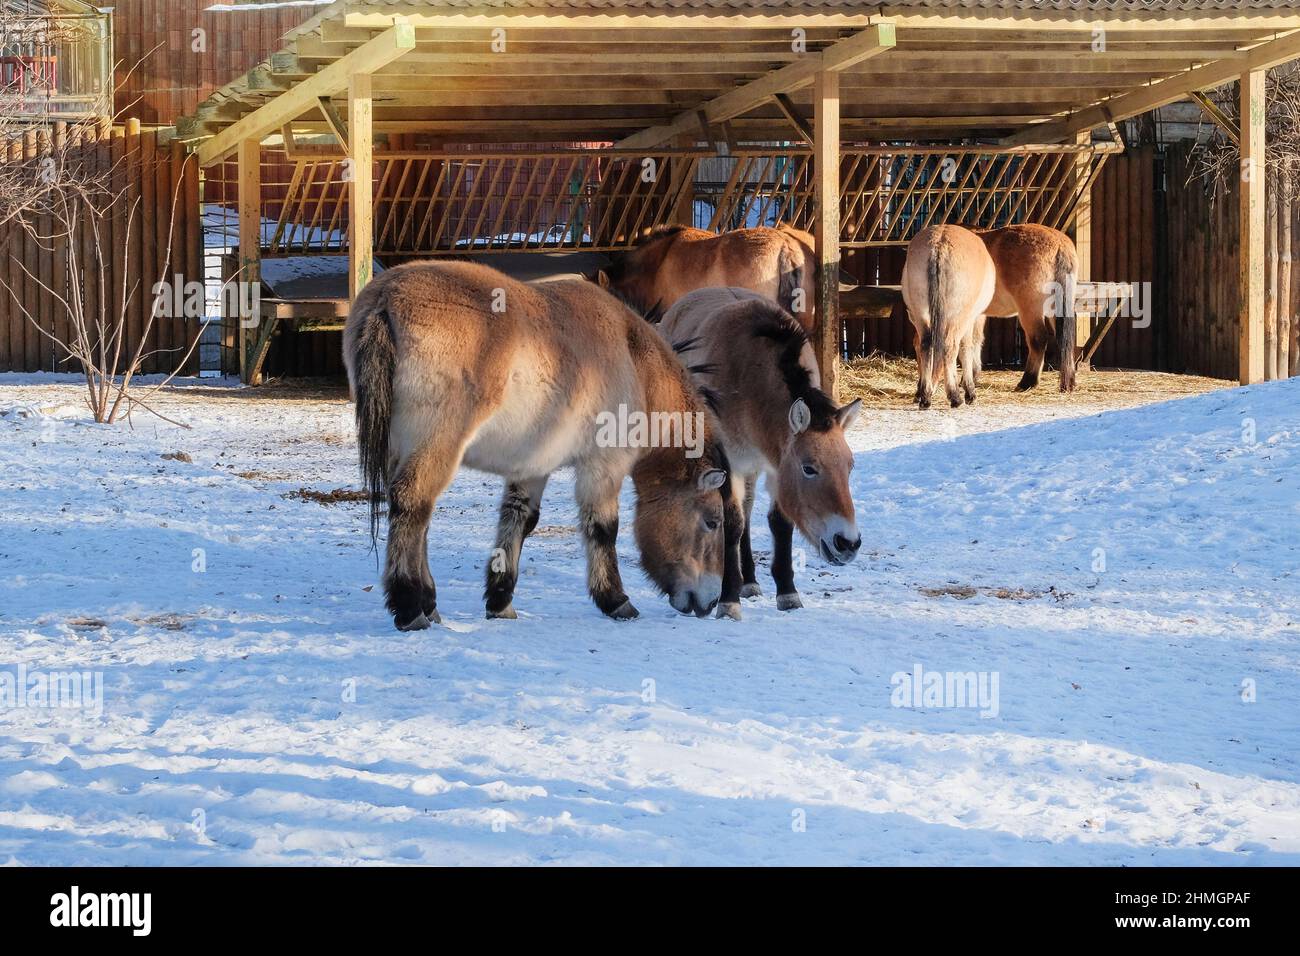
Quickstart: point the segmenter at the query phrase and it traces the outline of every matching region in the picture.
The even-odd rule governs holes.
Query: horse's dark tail
[[[1060,297],[1061,314],[1055,317],[1059,352],[1060,390],[1066,392],[1074,390],[1076,371],[1075,344],[1077,337],[1077,319],[1075,311],[1075,290],[1078,269],[1077,256],[1070,247],[1063,245],[1057,250],[1053,278]]]
[[[355,404],[359,455],[363,482],[369,501],[370,532],[373,546],[377,543],[379,522],[386,502],[388,485],[390,426],[393,410],[393,383],[396,358],[392,325],[387,309],[387,297],[362,292],[348,321],[351,333],[345,340],[350,347],[348,365]]]
[[[940,257],[945,254],[946,245],[940,241],[932,250],[927,265],[927,295],[930,324],[930,346],[926,357],[931,382],[934,383],[944,366],[945,335],[947,318],[945,314],[945,298],[941,284],[944,278],[941,268]]]

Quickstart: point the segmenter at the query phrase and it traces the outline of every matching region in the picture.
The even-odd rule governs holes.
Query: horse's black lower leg
[[[802,607],[802,602],[794,582],[793,555],[792,543],[793,535],[793,526],[789,519],[774,505],[768,516],[768,520],[773,539],[772,573],[777,590],[777,608],[783,610],[787,610]]]
[[[761,594],[761,588],[757,580],[755,562],[753,557],[751,537],[752,511],[754,502],[755,480],[751,478],[746,480],[746,488],[743,512],[744,524],[740,545],[742,580],[741,597],[754,597]]]
[[[918,385],[915,400],[921,410],[928,409],[931,405],[934,384],[930,370],[931,354],[934,348],[933,334],[929,329],[918,336],[917,343],[918,377]]]
[[[1051,337],[1044,321],[1040,320],[1038,324],[1025,331],[1028,353],[1022,378],[1016,387],[1016,391],[1025,391],[1038,386],[1046,355],[1046,350],[1050,342]]]
[[[608,616],[619,620],[635,618],[639,613],[631,603],[624,590],[618,564],[616,547],[618,528],[617,497],[610,506],[598,507],[588,504],[580,504],[580,526],[587,552],[589,593],[599,609]]]
[[[407,500],[406,490],[399,479],[390,492],[388,521],[389,529],[384,580],[386,603],[398,630],[419,630],[441,621],[436,608],[436,589],[427,562],[427,529],[432,510],[432,502],[412,502]]]
[[[742,619],[740,601],[742,594],[743,579],[742,564],[742,543],[744,528],[743,491],[737,496],[735,482],[724,486],[724,490],[730,489],[730,493],[724,494],[724,569],[717,614],[718,618]]]
[[[955,357],[949,357],[945,363],[944,370],[944,381],[945,393],[952,407],[961,407],[965,400],[956,366]]]
[[[509,482],[504,491],[500,507],[498,527],[495,544],[487,565],[484,597],[486,606],[487,617],[512,619],[516,617],[512,602],[518,578],[519,564],[523,541],[535,527],[539,518],[541,494],[545,485],[545,480],[526,482]]]
[[[428,524],[424,530],[420,551],[421,563],[421,577],[423,584],[421,605],[427,619],[434,623],[441,621],[436,609],[436,587],[428,561]]]

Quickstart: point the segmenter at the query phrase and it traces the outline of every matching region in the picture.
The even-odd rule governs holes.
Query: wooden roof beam
[[[793,103],[787,94],[777,92],[773,98],[781,112],[798,132],[805,142],[810,144],[814,142],[814,134],[811,126],[799,111],[798,107]]]
[[[818,71],[838,72],[894,47],[896,42],[893,23],[883,22],[869,27],[816,53],[806,53],[797,61],[719,96],[699,107],[709,123],[718,123],[735,118],[769,100],[777,93],[787,93],[811,84]],[[647,129],[626,138],[616,145],[626,148],[655,147],[677,136],[694,131],[698,122],[696,109],[683,111],[669,123]]]
[[[1240,78],[1243,73],[1267,69],[1300,57],[1300,29],[1280,38],[1260,44],[1245,51],[1244,57],[1224,62],[1213,62],[1161,80],[1141,89],[1101,102],[1066,117],[1027,127],[1005,138],[1001,143],[1008,145],[1057,142],[1102,125],[1131,117],[1170,103],[1185,99],[1194,91],[1209,89]]]
[[[1240,145],[1240,133],[1238,125],[1215,103],[1202,91],[1193,91],[1190,96],[1222,131],[1230,138],[1234,145]]]
[[[296,119],[309,110],[319,110],[320,98],[334,95],[347,87],[351,75],[369,74],[401,57],[416,45],[414,31],[410,24],[390,17],[390,27],[379,35],[236,122],[199,146],[198,155],[201,167],[221,160],[236,150],[242,141],[259,140]]]

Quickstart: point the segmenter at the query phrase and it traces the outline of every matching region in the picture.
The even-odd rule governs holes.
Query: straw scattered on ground
[[[1206,377],[1147,371],[1096,369],[1079,372],[1075,393],[1063,394],[1058,389],[1058,375],[1054,368],[1045,371],[1037,388],[1019,393],[1014,389],[1023,374],[1021,370],[987,369],[982,372],[977,390],[976,404],[992,406],[1028,405],[1041,406],[1065,405],[1125,408],[1232,387],[1236,383]],[[842,401],[861,398],[866,408],[897,408],[912,405],[917,383],[917,367],[914,359],[876,353],[842,364],[839,381]],[[941,394],[935,400],[935,406],[946,405]]]

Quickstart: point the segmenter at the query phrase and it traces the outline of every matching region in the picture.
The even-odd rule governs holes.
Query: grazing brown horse
[[[987,312],[996,316],[1017,315],[1028,347],[1025,370],[1016,390],[1023,391],[1037,386],[1043,366],[1046,351],[1054,336],[1058,310],[1066,317],[1073,315],[1075,286],[1078,274],[1078,256],[1072,240],[1063,232],[1037,224],[1019,224],[991,230],[977,230],[994,262],[996,273],[996,290]],[[1073,391],[1075,384],[1075,362],[1072,343],[1060,357],[1060,391]]]
[[[495,549],[488,566],[485,598],[489,617],[515,617],[512,602],[523,539],[535,526],[547,477],[561,465],[575,468],[581,532],[586,545],[589,592],[601,611],[618,620],[638,615],[623,589],[617,560],[618,496],[625,476],[631,472],[637,493],[634,533],[647,575],[681,612],[707,616],[722,594],[725,548],[739,555],[740,501],[732,497],[724,452],[713,436],[716,425],[686,370],[648,324],[611,296],[585,280],[521,284],[484,265],[422,261],[383,272],[356,297],[344,331],[344,355],[356,409],[361,467],[371,499],[371,533],[376,536],[381,503],[387,496],[389,529],[384,581],[388,607],[399,630],[419,629],[438,621],[435,586],[428,564],[427,531],[435,503],[462,465],[506,477]],[[664,426],[652,436],[629,429],[622,440],[612,440],[600,421],[611,416]]]
[[[761,294],[791,312],[805,329],[811,332],[816,291],[814,237],[784,224],[775,228],[765,227],[740,229],[719,235],[703,230],[681,226],[662,226],[648,231],[633,249],[614,256],[611,265],[596,275],[598,282],[641,311],[667,309],[688,292],[707,287],[742,287]]]
[[[960,226],[942,225],[923,228],[909,244],[902,279],[902,294],[915,330],[915,347],[918,365],[918,384],[916,400],[922,410],[930,407],[935,375],[943,373],[946,393],[952,407],[959,407],[964,401],[973,403],[980,366],[985,316],[995,290],[996,280],[993,259],[978,235]],[[960,350],[963,370],[962,389],[957,388],[957,358]]]
[[[742,596],[759,595],[750,538],[754,483],[759,474],[766,474],[771,501],[768,519],[774,542],[771,570],[777,587],[777,606],[783,610],[803,606],[793,580],[792,531],[796,527],[827,561],[839,565],[853,560],[861,544],[848,477],[854,462],[844,434],[860,411],[860,399],[839,409],[821,389],[818,366],[804,330],[785,310],[754,292],[740,288],[709,288],[689,293],[677,301],[660,322],[659,330],[716,395],[721,432],[736,496],[744,485],[744,530],[741,538]],[[717,616],[741,617],[739,603],[727,603],[725,595]]]

